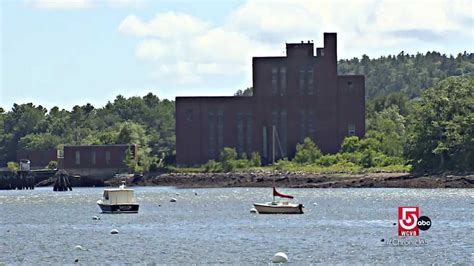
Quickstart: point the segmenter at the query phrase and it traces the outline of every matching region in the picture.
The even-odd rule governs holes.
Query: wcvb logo
[[[419,207],[398,207],[398,236],[419,236],[419,229],[424,231],[429,229],[431,225],[431,220],[427,216],[423,216],[419,217]]]

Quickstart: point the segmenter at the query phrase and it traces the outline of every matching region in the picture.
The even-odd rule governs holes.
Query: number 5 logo
[[[417,236],[419,231],[418,232],[417,222],[419,215],[419,208],[417,207],[399,207],[398,214],[399,226],[399,235],[404,236]]]

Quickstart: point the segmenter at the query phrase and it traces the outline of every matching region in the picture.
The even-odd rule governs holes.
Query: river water
[[[249,213],[253,202],[265,202],[271,199],[271,188],[178,189],[169,187],[135,187],[135,193],[140,204],[140,212],[136,214],[101,214],[96,202],[102,195],[103,188],[77,188],[70,192],[53,192],[51,187],[26,191],[0,191],[0,264],[73,264],[76,259],[85,264],[160,263],[190,264],[195,263],[269,264],[275,252],[285,252],[292,264],[378,263],[403,264],[421,263],[425,264],[474,263],[474,189],[279,189],[284,193],[295,195],[296,201],[305,204],[305,215],[259,215]],[[419,206],[420,214],[431,218],[432,226],[428,231],[421,231],[418,237],[398,237],[397,219],[399,206]],[[111,229],[119,229],[119,235],[110,234]],[[173,197],[178,200],[174,204],[168,200]],[[92,220],[95,215],[101,216],[101,220]],[[76,245],[81,245],[85,250],[75,249]]]

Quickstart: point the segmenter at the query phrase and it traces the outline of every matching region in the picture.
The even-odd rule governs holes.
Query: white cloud
[[[276,1],[272,2],[257,0],[244,3],[228,14],[222,25],[214,25],[204,19],[187,14],[172,12],[160,13],[148,20],[132,15],[127,16],[120,24],[118,29],[121,33],[138,37],[139,41],[135,53],[138,58],[151,63],[154,69],[152,74],[156,79],[169,84],[208,85],[214,87],[225,84],[216,84],[216,80],[221,77],[247,77],[250,86],[251,60],[252,56],[283,56],[284,42],[298,42],[302,40],[314,40],[316,47],[323,47],[322,32],[338,32],[338,52],[340,59],[374,53],[398,53],[406,47],[413,47],[423,43],[435,47],[431,43],[442,43],[446,41],[446,36],[455,36],[455,38],[472,38],[472,1],[402,1],[380,0],[340,1],[317,0],[313,1]]]
[[[138,43],[135,53],[139,59],[150,62],[154,65],[155,69],[152,73],[153,77],[161,81],[170,81],[177,84],[186,84],[201,83],[215,76],[231,76],[240,75],[246,71],[251,71],[251,57],[258,51],[262,53],[267,52],[271,55],[272,48],[268,45],[257,43],[244,34],[221,27],[216,27],[201,19],[180,13],[168,12],[156,16],[148,21],[143,21],[134,15],[127,16],[120,24],[118,30],[122,33],[142,38]]]
[[[36,8],[43,9],[52,9],[65,10],[84,9],[91,8],[93,5],[91,0],[27,0],[26,2]]]
[[[123,33],[135,35],[141,37],[179,38],[187,37],[205,33],[210,28],[209,24],[199,19],[183,13],[168,12],[166,13],[160,14],[148,22],[142,22],[139,18],[134,15],[129,15],[123,20],[119,26],[119,31]]]
[[[124,8],[128,7],[135,8],[142,8],[149,5],[151,1],[152,0],[108,0],[109,6],[114,7]]]

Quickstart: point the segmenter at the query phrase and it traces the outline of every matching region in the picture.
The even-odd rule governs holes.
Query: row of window
[[[278,95],[282,96],[286,95],[286,89],[287,85],[286,76],[286,69],[285,67],[281,67],[279,68],[276,67],[272,68],[272,94],[274,95]]]
[[[222,150],[224,145],[223,141],[224,135],[223,130],[224,116],[222,110],[209,110],[208,113],[208,157],[214,159],[218,159],[219,154],[218,154],[220,150]]]
[[[272,95],[278,95],[282,96],[286,95],[287,91],[287,86],[286,67],[272,67]],[[314,95],[314,72],[312,68],[310,69],[300,69],[299,74],[299,95],[303,96],[306,95]]]
[[[316,129],[315,125],[316,123],[315,118],[315,114],[314,110],[310,109],[311,110],[300,110],[299,113],[299,138],[300,142],[304,142],[303,141],[307,136],[314,137],[315,135]]]
[[[237,151],[239,155],[246,153],[249,157],[253,151],[253,147],[252,146],[253,140],[252,136],[253,132],[253,116],[251,112],[244,113],[240,112],[237,115],[237,121],[236,119],[237,127]]]
[[[288,118],[287,120],[288,115],[286,110],[276,110],[272,112],[272,125],[275,126],[276,131],[275,134],[275,143],[277,147],[276,146],[275,154],[277,158],[282,158],[287,156],[287,124]]]
[[[75,151],[75,163],[76,165],[80,165],[81,163],[81,155],[80,151]],[[96,165],[96,152],[94,151],[92,151],[90,155],[90,162],[92,165]],[[106,165],[110,165],[111,159],[111,153],[110,151],[106,151],[105,154],[105,159]]]
[[[263,145],[262,154],[264,158],[268,158],[270,152],[267,144],[271,143],[268,138],[272,139],[275,133],[275,152],[276,158],[287,157],[288,121],[288,112],[284,110],[276,110],[272,112],[272,127],[267,129],[267,127],[263,125]],[[222,110],[208,110],[208,157],[214,159],[219,159],[219,152],[223,150],[224,146],[224,114]],[[249,157],[253,151],[253,114],[250,112],[239,112],[236,114],[237,142],[237,151],[239,155],[246,153]],[[299,110],[298,124],[299,140],[301,142],[308,136],[314,140],[316,133],[316,124],[315,111],[311,109],[307,110]],[[354,124],[348,124],[348,136],[354,136],[356,132]],[[273,132],[273,126],[275,126],[275,132]],[[95,155],[92,157],[95,162]],[[108,157],[110,161],[110,152]]]

